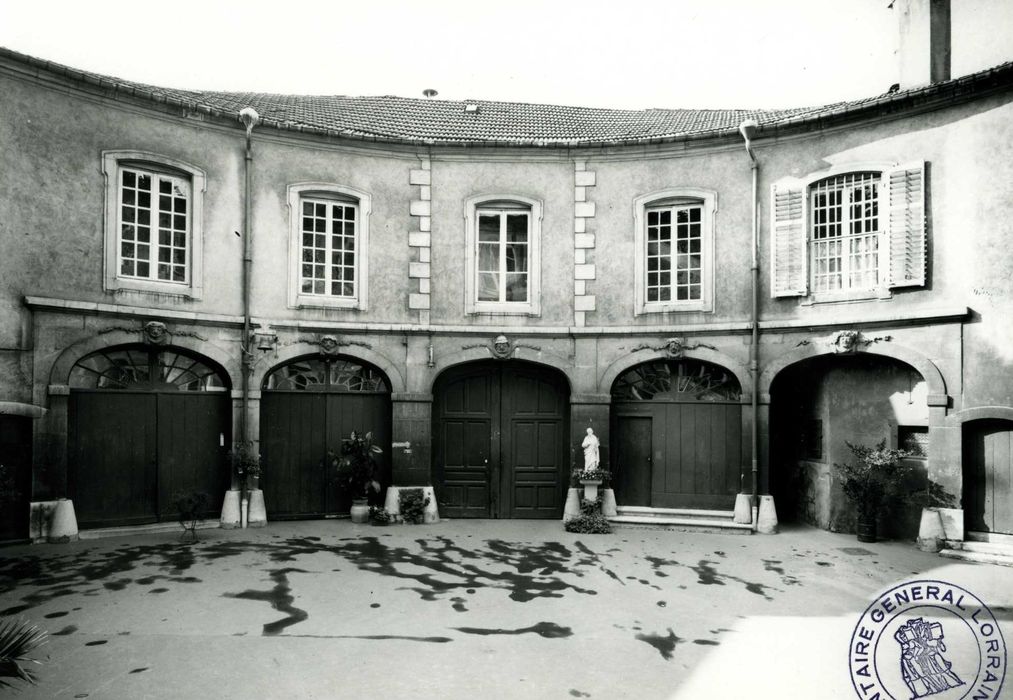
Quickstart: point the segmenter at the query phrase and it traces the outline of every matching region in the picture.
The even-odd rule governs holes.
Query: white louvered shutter
[[[925,173],[924,161],[899,166],[884,173],[889,195],[889,287],[924,286],[926,281]]]
[[[772,185],[772,238],[771,293],[773,297],[803,296],[807,294],[807,238],[804,224],[805,192],[803,183],[797,180],[783,180]]]

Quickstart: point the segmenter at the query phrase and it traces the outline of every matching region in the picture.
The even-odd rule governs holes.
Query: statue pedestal
[[[601,484],[603,480],[601,479],[579,479],[584,488],[584,499],[590,501],[596,501],[598,497],[598,488]]]

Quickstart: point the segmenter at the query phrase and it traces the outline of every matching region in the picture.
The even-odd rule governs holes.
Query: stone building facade
[[[848,458],[845,441],[910,446],[925,477],[953,496],[970,530],[1013,534],[1010,441],[1013,431],[1013,292],[1007,243],[1013,137],[1013,67],[1009,64],[829,107],[770,111],[616,110],[395,98],[304,97],[169,90],[96,75],[3,50],[0,54],[1,240],[0,390],[5,446],[21,501],[6,535],[24,537],[29,503],[72,497],[83,528],[167,520],[174,492],[201,487],[220,501],[235,484],[225,454],[245,437],[263,457],[267,519],[325,516],[347,509],[326,457],[351,430],[373,430],[384,449],[383,486],[434,486],[441,513],[451,517],[558,517],[586,427],[596,432],[621,506],[730,510],[740,492],[774,494],[782,519],[795,517],[837,530],[851,526],[830,465]],[[260,115],[249,133],[237,116],[246,107]]]

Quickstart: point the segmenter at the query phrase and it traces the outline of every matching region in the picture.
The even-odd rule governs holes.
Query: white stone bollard
[[[63,543],[79,540],[79,534],[75,511],[72,500],[61,498],[56,503],[48,536],[48,541],[52,543]]]
[[[220,521],[221,528],[226,529],[233,529],[241,527],[240,494],[240,490],[230,490],[225,493]]]
[[[776,534],[778,531],[778,523],[773,495],[762,495],[760,498],[759,509],[757,519],[757,532],[764,534]]]
[[[247,518],[247,527],[262,527],[266,525],[267,521],[266,510],[263,493],[262,489],[253,489],[249,491],[249,498]]]

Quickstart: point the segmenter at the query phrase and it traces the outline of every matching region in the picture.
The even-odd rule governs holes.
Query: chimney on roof
[[[897,0],[892,6],[898,13],[899,36],[898,49],[900,84],[903,89],[913,88],[948,80],[951,76],[951,0]]]
[[[434,98],[438,95],[438,91],[434,89],[428,88],[423,90],[423,94],[425,98],[430,99]]]

